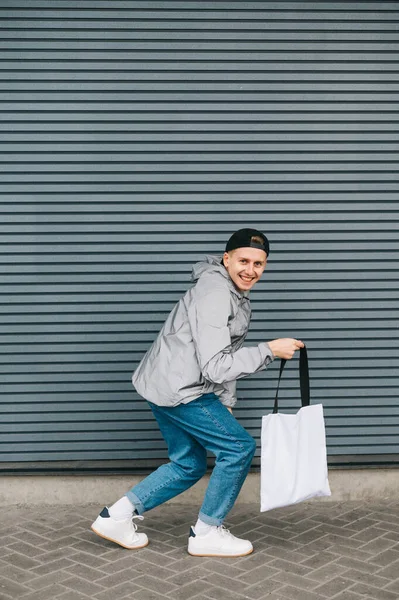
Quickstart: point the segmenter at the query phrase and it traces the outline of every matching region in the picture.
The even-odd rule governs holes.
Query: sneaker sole
[[[254,549],[253,548],[247,552],[243,553],[235,554],[226,554],[196,553],[190,552],[188,549],[188,553],[192,556],[201,557],[208,557],[229,558],[235,558],[244,556],[248,555],[252,553]]]
[[[124,548],[129,550],[133,550],[140,549],[145,547],[149,544],[149,540],[144,544],[139,546],[129,547],[116,540],[106,536],[98,531],[92,526],[91,525],[91,529],[95,534],[104,539],[112,542]]]

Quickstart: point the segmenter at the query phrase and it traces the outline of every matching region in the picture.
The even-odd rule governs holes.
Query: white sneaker
[[[138,549],[147,546],[149,542],[146,534],[142,533],[137,533],[137,526],[134,522],[133,519],[143,520],[145,518],[139,515],[134,515],[133,518],[119,520],[113,519],[110,515],[107,507],[105,507],[91,526],[91,529],[98,535],[103,538],[116,543],[127,549]]]
[[[238,557],[247,555],[253,552],[253,547],[250,541],[246,540],[240,539],[231,534],[230,531],[222,525],[217,527],[212,527],[210,531],[202,535],[196,534],[193,527],[190,528],[190,533],[188,543],[188,553],[194,556],[229,557]]]

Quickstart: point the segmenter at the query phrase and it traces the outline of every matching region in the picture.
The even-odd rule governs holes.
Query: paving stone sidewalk
[[[148,513],[140,529],[150,537],[150,546],[137,551],[125,550],[97,537],[89,528],[101,506],[45,508],[41,511],[26,508],[4,507],[0,516],[0,600],[20,599],[27,600],[164,600],[242,600],[246,599],[261,600],[399,600],[399,502],[361,503],[309,502],[262,514],[256,505],[239,505],[231,512],[227,523],[235,534],[248,537],[254,544],[255,551],[252,555],[237,559],[191,558],[186,551],[189,526],[196,521],[196,509],[191,505],[167,504]]]

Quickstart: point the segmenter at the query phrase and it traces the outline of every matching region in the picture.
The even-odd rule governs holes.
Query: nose
[[[252,264],[248,264],[246,270],[246,274],[249,276],[254,276],[255,274],[254,266]]]

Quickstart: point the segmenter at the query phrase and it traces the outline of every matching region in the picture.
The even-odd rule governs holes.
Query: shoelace
[[[224,525],[221,525],[217,527],[217,528],[223,536],[227,536],[234,537],[232,533],[231,535],[229,528],[228,530]]]
[[[134,521],[134,519],[140,520],[140,521],[144,520],[144,517],[141,515],[135,515],[135,513],[132,517],[132,524],[135,532],[136,531],[137,531],[138,526],[137,525]]]

